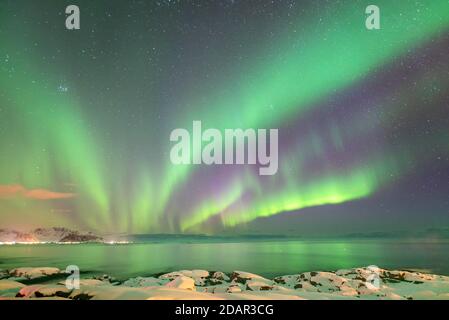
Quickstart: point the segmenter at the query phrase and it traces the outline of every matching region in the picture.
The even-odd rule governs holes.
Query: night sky
[[[449,227],[449,0],[304,1],[284,0],[171,1],[1,0],[0,5],[0,227],[20,228],[61,226],[107,233],[245,233],[318,235],[440,228]],[[279,128],[279,170],[275,176],[259,176],[257,167],[237,165],[196,165],[175,166],[170,161],[170,132],[177,127],[191,129],[193,120],[201,120],[204,128]],[[365,7],[374,3],[381,8],[381,30],[368,31],[365,27]],[[77,4],[81,11],[81,30],[70,31],[65,28],[65,6]]]

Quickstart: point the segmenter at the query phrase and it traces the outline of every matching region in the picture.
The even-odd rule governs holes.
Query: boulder
[[[73,290],[69,290],[66,286],[62,285],[30,285],[32,286],[27,286],[20,289],[19,293],[17,295],[18,297],[27,298],[33,298],[54,297],[60,297],[67,298]]]
[[[194,291],[196,290],[195,283],[194,279],[185,276],[181,276],[176,278],[170,282],[164,285],[167,287],[172,288],[176,288],[181,289]]]
[[[11,277],[15,277],[29,279],[29,280],[44,277],[55,275],[61,273],[60,269],[56,268],[48,267],[44,267],[40,268],[18,268],[10,270],[9,275]]]
[[[258,275],[251,273],[240,271],[235,271],[231,274],[230,278],[233,283],[247,284],[245,283],[250,280],[253,281],[263,282],[271,285],[272,281]]]
[[[225,273],[218,271],[217,271],[211,274],[210,278],[213,279],[221,281],[229,281],[230,279]]]
[[[143,287],[156,286],[160,286],[165,284],[169,282],[169,280],[167,279],[162,279],[151,277],[137,277],[135,278],[131,278],[122,283],[122,286],[131,287]]]
[[[0,280],[0,296],[3,297],[15,297],[18,292],[19,292],[21,288],[25,287],[25,285],[19,282],[10,280]]]

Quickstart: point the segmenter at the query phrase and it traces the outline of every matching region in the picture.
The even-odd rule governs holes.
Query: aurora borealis
[[[268,233],[325,232],[395,229],[447,226],[449,221],[449,0],[357,1],[230,0],[212,1],[98,1],[4,0],[0,5],[0,227],[68,226],[101,232],[152,233],[199,233],[256,232]],[[171,130],[188,127],[198,119],[208,128],[279,128],[279,170],[275,176],[260,176],[254,166],[173,166],[169,159]],[[365,7],[373,2],[381,8],[381,30],[368,31],[365,27]],[[65,30],[65,6],[76,3],[81,9],[81,30]]]

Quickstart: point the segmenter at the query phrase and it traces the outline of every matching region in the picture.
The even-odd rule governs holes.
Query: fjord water
[[[65,245],[49,244],[0,246],[0,269],[7,269],[17,267],[34,267],[53,266],[64,269],[69,265],[77,265],[84,274],[108,274],[120,279],[124,279],[135,276],[148,276],[153,274],[185,269],[200,269],[225,271],[242,270],[262,275],[267,277],[311,271],[322,271],[373,265],[389,269],[411,269],[440,274],[449,275],[449,241],[421,242],[389,240],[312,241],[311,241],[284,240],[225,242],[198,241],[189,243],[181,241],[135,243],[123,245],[93,244]]]

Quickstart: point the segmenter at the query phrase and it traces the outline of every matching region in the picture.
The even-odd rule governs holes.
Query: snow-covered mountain
[[[26,232],[22,232],[14,230],[6,229],[0,229],[0,242],[34,242],[38,240],[30,233]]]
[[[102,242],[103,238],[96,235],[90,232],[83,232],[71,230],[67,228],[59,227],[55,227],[51,228],[38,228],[29,232],[22,232],[14,230],[6,229],[0,229],[0,242]]]

